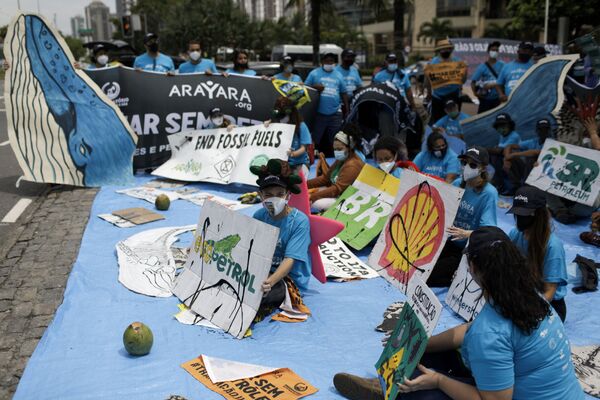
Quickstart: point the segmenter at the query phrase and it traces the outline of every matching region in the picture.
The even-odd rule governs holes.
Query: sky
[[[84,8],[93,0],[0,0],[0,26],[7,25],[16,13],[18,9],[18,4],[20,3],[21,10],[29,12],[37,12],[39,2],[39,11],[49,22],[54,23],[54,16],[56,13],[56,22],[58,29],[67,35],[71,35],[70,18],[76,15],[81,15],[85,18]],[[110,12],[115,13],[115,0],[100,0],[110,8]]]

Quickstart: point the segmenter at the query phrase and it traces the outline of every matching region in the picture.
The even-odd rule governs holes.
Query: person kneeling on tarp
[[[263,297],[259,314],[263,317],[274,309],[280,307],[286,299],[288,293],[294,310],[307,314],[311,313],[302,302],[299,289],[306,291],[311,274],[311,264],[308,250],[310,243],[310,227],[308,217],[302,212],[287,205],[291,193],[299,194],[301,189],[297,186],[301,181],[300,177],[292,173],[289,164],[285,161],[271,158],[265,166],[254,166],[250,168],[252,173],[258,175],[259,194],[262,201],[263,208],[255,212],[254,218],[280,229],[278,241],[273,258],[269,277],[262,283]]]
[[[462,178],[456,179],[452,184],[465,189],[464,193],[455,218],[453,226],[448,229],[450,237],[446,243],[427,281],[428,285],[434,287],[449,287],[462,257],[462,251],[471,232],[482,226],[497,226],[496,206],[498,201],[498,193],[495,187],[489,183],[489,175],[487,169],[489,161],[489,156],[485,148],[478,146],[474,146],[458,157],[463,165]]]
[[[527,261],[505,233],[497,227],[482,227],[473,232],[465,251],[471,274],[482,290],[486,303],[473,322],[455,327],[430,338],[426,350],[414,375],[399,385],[399,399],[545,399],[578,400],[585,397],[577,379],[571,359],[569,343],[562,323],[551,306],[538,292],[538,281],[530,272]],[[345,397],[351,399],[383,399],[382,390],[377,379],[367,379],[347,374],[337,374],[334,378],[334,386]]]
[[[528,260],[532,270],[532,274],[540,283],[540,291],[555,309],[563,322],[566,317],[566,304],[564,298],[567,292],[567,273],[564,248],[562,243],[552,231],[551,216],[546,204],[545,193],[536,187],[523,186],[517,190],[513,199],[513,207],[507,212],[515,215],[516,227],[512,229],[509,235],[512,240]]]
[[[326,210],[332,206],[340,195],[351,185],[358,176],[365,163],[357,153],[357,146],[360,140],[360,132],[352,126],[346,126],[344,130],[336,133],[333,143],[334,154],[336,161],[329,168],[326,174],[306,181],[309,189],[318,189],[311,192],[310,197],[312,208],[321,211]]]

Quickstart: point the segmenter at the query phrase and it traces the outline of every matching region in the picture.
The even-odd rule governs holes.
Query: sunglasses
[[[474,162],[468,162],[464,160],[462,160],[460,161],[462,166],[468,165],[470,168],[474,169],[478,168],[478,164]]]

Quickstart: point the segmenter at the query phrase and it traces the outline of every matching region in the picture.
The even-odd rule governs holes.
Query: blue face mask
[[[398,64],[394,63],[392,64],[388,64],[388,68],[387,66],[388,71],[393,72],[397,71],[398,67]]]
[[[347,155],[346,151],[342,150],[334,150],[334,155],[335,159],[339,161],[343,161],[346,160],[347,156]]]

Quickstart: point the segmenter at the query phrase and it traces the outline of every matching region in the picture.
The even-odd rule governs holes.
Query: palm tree
[[[329,0],[310,0],[311,29],[312,31],[313,61],[315,66],[319,65],[319,56],[320,34],[320,19],[322,11],[325,11],[333,8],[333,3]],[[306,5],[304,0],[288,0],[285,8],[297,7],[301,11],[305,10]]]
[[[452,35],[454,32],[452,28],[452,24],[450,20],[440,20],[437,18],[433,18],[430,22],[426,22],[421,25],[417,38],[419,41],[423,38],[425,43],[431,43],[438,39],[447,37]]]
[[[404,24],[405,0],[394,0],[394,51],[399,54],[401,54],[403,50]]]
[[[487,26],[484,33],[484,37],[492,38],[507,39],[515,39],[520,36],[520,32],[513,26],[512,22],[508,22],[503,25],[500,25],[496,23],[492,23]]]

